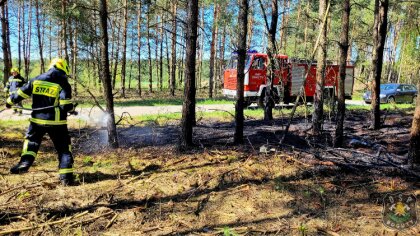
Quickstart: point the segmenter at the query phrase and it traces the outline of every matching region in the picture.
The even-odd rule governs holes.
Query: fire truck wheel
[[[244,103],[244,108],[247,108],[253,103],[249,100],[245,100]]]

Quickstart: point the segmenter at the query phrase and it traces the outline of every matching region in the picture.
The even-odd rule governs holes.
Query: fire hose
[[[37,111],[53,108],[60,107],[58,106],[49,106],[38,108],[25,108],[21,106],[13,106],[10,108],[14,109],[18,109],[30,111]],[[78,115],[78,112],[77,111],[74,111],[68,114],[72,115],[76,115],[74,116]],[[1,110],[0,109],[0,113],[8,109],[5,108]],[[77,105],[78,104],[74,105],[77,106]]]

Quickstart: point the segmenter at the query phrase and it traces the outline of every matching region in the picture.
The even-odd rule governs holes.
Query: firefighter
[[[64,186],[73,184],[73,158],[71,148],[70,138],[67,126],[67,113],[74,114],[77,103],[71,103],[71,87],[67,79],[69,75],[69,68],[67,62],[63,59],[59,58],[55,58],[51,63],[48,71],[32,79],[15,93],[11,94],[6,103],[6,108],[8,108],[24,99],[32,97],[32,112],[28,129],[23,146],[20,162],[9,170],[13,174],[26,173],[33,163],[37,155],[43,137],[47,132],[50,137],[58,154],[59,164],[59,179]]]
[[[17,92],[19,88],[23,86],[25,83],[25,79],[20,75],[19,70],[18,68],[12,68],[10,71],[11,75],[12,74],[9,78],[5,88],[4,87],[4,92],[9,96],[12,94]],[[14,108],[14,113],[17,113],[22,114],[22,109],[16,108]],[[22,107],[22,102],[18,102],[20,103],[16,103],[21,107]]]

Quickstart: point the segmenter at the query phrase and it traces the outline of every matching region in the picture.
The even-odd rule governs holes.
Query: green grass
[[[354,91],[353,95],[352,96],[352,100],[358,101],[362,101],[363,99],[363,95],[364,91]]]
[[[147,125],[153,124],[157,125],[178,124],[182,117],[182,113],[168,113],[166,114],[159,114],[149,115],[133,116],[133,120],[125,121],[126,124]],[[197,111],[196,117],[198,121],[205,120],[215,120],[221,122],[232,122],[234,119],[235,110],[231,110],[229,111],[219,111],[201,112]],[[29,121],[25,120],[2,120],[0,123],[0,128],[5,129],[5,128],[9,129],[27,127]],[[260,120],[264,118],[264,113],[263,109],[252,108],[250,109],[245,109],[244,112],[245,119],[249,120],[254,119]],[[381,110],[414,110],[415,106],[412,104],[381,104]],[[273,115],[275,119],[289,117],[292,111],[291,107],[278,109],[273,109]],[[309,115],[313,112],[313,108],[309,106],[305,108],[304,106],[298,106],[294,117]],[[356,110],[369,111],[372,107],[361,105],[346,105],[347,110],[358,111]],[[201,104],[220,104],[215,102],[221,101],[227,103],[232,101],[226,100],[209,100],[203,99]],[[328,107],[324,107],[325,114],[328,114]]]
[[[181,98],[146,98],[148,99],[120,100],[114,100],[114,106],[117,107],[141,106],[160,106],[183,105],[183,99]],[[233,100],[229,100],[224,98],[217,98],[211,99],[199,98],[195,101],[197,105],[201,105],[224,104],[233,104],[234,102]],[[94,103],[90,100],[80,101],[80,107],[91,107]],[[105,106],[105,103],[103,101],[99,101],[101,106]]]
[[[0,122],[0,126],[2,130],[6,129],[15,129],[25,127],[29,125],[29,123],[27,119],[21,120],[15,120],[11,119],[9,120],[1,120]]]
[[[157,125],[165,125],[169,123],[178,123],[182,117],[182,113],[167,113],[167,114],[135,116],[129,123],[134,123],[142,125],[154,124]],[[230,122],[234,120],[234,116],[235,112],[233,109],[229,111],[222,111],[200,112],[196,112],[196,117],[198,121],[205,120],[216,120],[220,122]],[[249,120],[254,119],[260,120],[264,118],[264,113],[263,109],[254,109],[245,109],[244,112],[245,119]],[[287,109],[273,109],[273,116],[276,120],[276,118],[281,118],[288,117],[293,109],[289,108]],[[296,111],[295,116],[304,116],[306,111],[304,106],[299,106]],[[308,107],[307,114],[309,115],[312,111],[310,107]]]
[[[172,122],[178,121],[181,119],[182,115],[181,113],[169,113],[165,114],[153,115],[148,115],[136,116],[132,117],[133,119],[134,120],[128,123],[139,123],[145,125],[147,125],[151,123],[154,124],[159,125],[163,125]]]
[[[183,99],[179,98],[165,98],[159,99],[154,98],[154,99],[135,100],[125,101],[117,101],[115,102],[115,106],[119,107],[132,106],[161,106],[178,105],[182,105],[183,103]],[[199,105],[224,104],[231,104],[235,101],[225,99],[223,98],[207,99],[199,98],[201,99],[197,99],[196,104]]]
[[[415,105],[413,104],[381,104],[380,107],[381,110],[391,110],[408,109],[415,109]],[[349,110],[371,110],[371,106],[361,105],[346,105],[346,108]]]

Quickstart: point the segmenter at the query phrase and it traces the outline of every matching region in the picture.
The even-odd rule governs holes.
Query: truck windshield
[[[237,69],[238,57],[237,55],[232,55],[232,57],[229,62],[228,65],[228,69]],[[251,56],[250,55],[246,55],[245,68],[246,69],[248,69],[250,65],[251,60]]]

